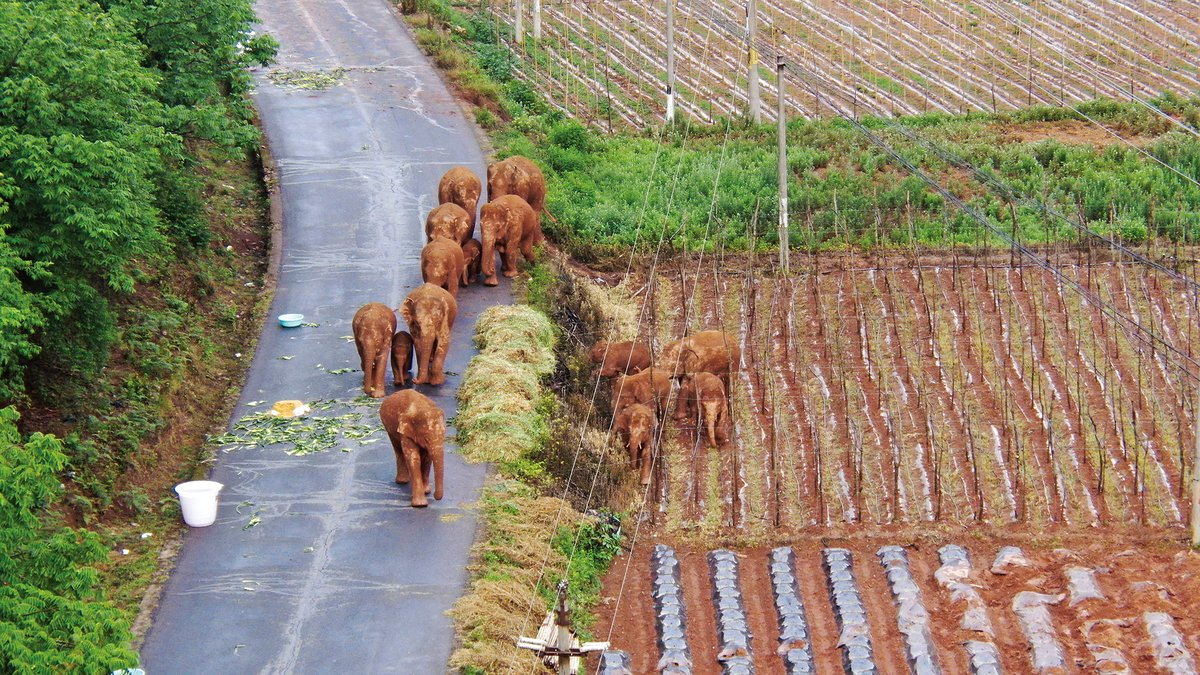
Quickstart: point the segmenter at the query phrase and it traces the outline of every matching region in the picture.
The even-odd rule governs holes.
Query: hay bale
[[[554,349],[555,335],[553,325],[544,314],[526,305],[492,306],[479,315],[476,325],[475,341],[481,352],[502,356],[516,363],[529,364],[539,376],[553,372],[555,365]]]

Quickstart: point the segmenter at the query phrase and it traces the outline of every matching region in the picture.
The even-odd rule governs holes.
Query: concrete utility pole
[[[758,54],[755,46],[757,34],[757,5],[756,0],[747,0],[747,49],[748,71],[748,92],[750,115],[755,123],[761,123],[758,64]]]
[[[533,37],[535,41],[540,41],[542,34],[541,0],[533,0]]]
[[[515,35],[516,41],[519,45],[523,43],[524,37],[523,6],[523,0],[516,0],[514,4],[516,13],[515,18]]]
[[[788,181],[787,158],[785,100],[785,93],[783,75],[785,64],[782,55],[776,55],[777,90],[778,94],[777,119],[778,141],[779,242],[781,272],[786,276],[790,274],[789,267],[790,244],[787,181]]]
[[[666,109],[666,123],[673,123],[675,115],[675,93],[674,89],[675,79],[674,34],[674,10],[675,0],[667,0],[667,26],[666,31],[667,53],[667,81],[666,92],[667,96]]]

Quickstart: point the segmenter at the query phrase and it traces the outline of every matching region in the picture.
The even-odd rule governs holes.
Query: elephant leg
[[[446,289],[453,297],[457,298],[457,295],[461,279],[461,275],[450,274],[447,278]]]
[[[373,384],[372,373],[371,374],[372,367],[370,362],[369,353],[361,342],[356,341],[356,348],[360,357],[360,366],[363,373],[363,392],[368,395],[373,395],[372,388]]]
[[[396,460],[396,471],[395,482],[398,484],[407,484],[410,480],[409,469],[403,454],[403,438],[398,434],[389,430],[388,435],[393,447]]]
[[[495,267],[496,263],[496,250],[494,240],[486,236],[482,242],[481,265],[481,271],[485,278],[483,282],[485,286],[498,286]]]
[[[429,382],[434,385],[439,385],[445,383],[444,364],[449,346],[450,330],[446,326],[436,340],[433,350],[433,352]]]
[[[428,452],[422,451],[421,454],[421,465],[422,481],[424,485],[424,492],[427,496],[432,492],[433,488],[430,482],[430,476],[432,464],[432,458]]]
[[[424,481],[424,475],[421,469],[421,448],[412,440],[404,436],[402,440],[404,457],[411,479],[411,506],[416,507],[424,507],[428,505]]]
[[[724,444],[728,439],[727,428],[730,417],[725,410],[725,406],[723,403],[717,414],[717,418],[715,428],[716,439],[719,444]]]
[[[531,263],[536,262],[536,257],[534,249],[534,237],[531,235],[522,240],[521,245],[521,253],[525,260]]]
[[[385,391],[385,385],[387,365],[390,356],[391,344],[382,345],[376,353],[373,360],[373,381],[374,393],[371,395],[376,398],[383,398]]]
[[[417,374],[413,381],[414,384],[425,384],[430,382],[430,365],[431,353],[433,349],[432,341],[423,337],[420,339],[413,339],[416,347],[417,363]]]
[[[511,278],[518,275],[517,264],[518,246],[510,245],[505,247],[503,255],[503,276]]]
[[[651,444],[643,439],[641,446],[640,454],[641,455],[640,478],[641,485],[647,485],[650,483],[653,460],[651,449]]]

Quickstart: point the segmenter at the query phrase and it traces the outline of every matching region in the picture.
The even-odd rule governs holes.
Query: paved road
[[[335,450],[293,457],[278,447],[221,453],[211,478],[224,483],[216,525],[190,530],[140,653],[148,673],[441,673],[452,649],[452,625],[444,613],[461,593],[467,578],[464,567],[477,522],[468,505],[476,499],[486,471],[447,454],[445,499],[422,511],[408,507],[408,487],[395,486],[393,453],[380,430],[371,445],[345,439]],[[283,210],[283,248],[279,284],[269,317],[296,311],[320,326],[285,329],[267,320],[234,419],[282,399],[337,400],[322,416],[361,412],[366,423],[379,424],[375,408],[351,403],[361,392],[361,373],[333,374],[326,371],[359,365],[353,344],[345,341],[355,309],[375,299],[396,306],[419,281],[424,216],[436,203],[436,181],[450,165],[465,164],[483,175],[483,156],[459,108],[383,0],[260,0],[257,8],[264,25],[283,44],[276,70],[347,70],[340,85],[318,91],[279,87],[259,72],[256,98],[278,168]],[[489,304],[510,301],[508,286],[464,288],[447,370],[461,374],[472,352],[470,337],[476,315]],[[453,416],[456,375],[444,387],[423,389]]]

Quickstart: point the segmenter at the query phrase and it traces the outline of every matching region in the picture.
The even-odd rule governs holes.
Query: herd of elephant
[[[545,179],[539,167],[527,158],[514,156],[487,166],[488,201],[479,210],[480,240],[475,239],[476,213],[482,190],[480,179],[467,167],[453,167],[442,176],[438,188],[438,204],[426,218],[427,243],[421,253],[422,284],[407,295],[398,309],[409,330],[399,332],[396,313],[388,304],[372,301],[356,311],[351,325],[361,364],[364,393],[374,398],[384,398],[387,365],[390,357],[395,387],[411,384],[441,385],[445,382],[444,365],[456,316],[458,287],[470,285],[482,273],[484,286],[497,286],[496,254],[502,258],[501,274],[516,277],[518,251],[527,261],[534,261],[534,246],[543,240],[539,218],[545,207]],[[411,505],[425,508],[430,493],[437,501],[443,498],[444,439],[446,430],[444,414],[434,401],[414,389],[400,389],[383,400],[379,413],[396,455],[396,484],[411,484]],[[409,377],[415,355],[417,374]]]
[[[596,375],[615,379],[612,385],[613,428],[621,437],[629,454],[631,466],[640,472],[640,481],[644,486],[650,482],[653,459],[652,450],[661,412],[666,410],[672,389],[672,381],[678,379],[680,384],[673,416],[676,420],[693,419],[697,421],[697,437],[703,429],[708,445],[714,447],[724,443],[732,424],[727,393],[733,376],[741,365],[741,351],[735,339],[721,331],[706,330],[667,344],[656,360],[662,367],[652,365],[651,352],[645,344],[637,342],[608,343],[602,340],[591,349],[590,359],[597,364]]]

